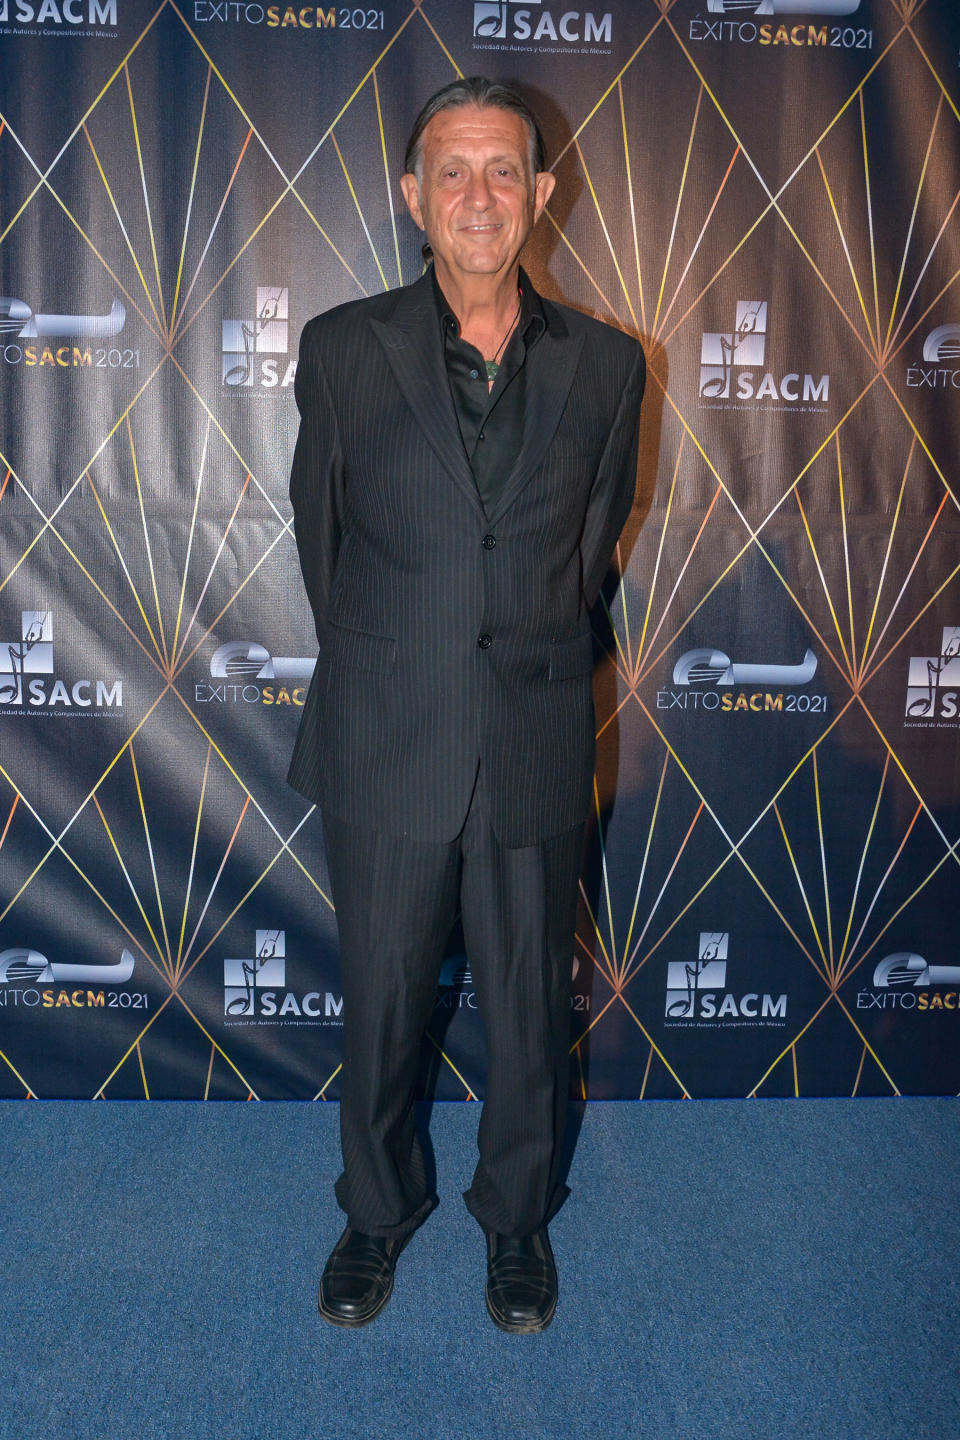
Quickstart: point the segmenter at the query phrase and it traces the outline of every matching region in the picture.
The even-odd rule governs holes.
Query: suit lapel
[[[431,276],[427,274],[418,282],[397,292],[398,303],[389,321],[369,320],[397,383],[421,429],[444,468],[482,514],[483,506],[461,437],[448,382]],[[526,385],[523,436],[520,450],[487,519],[491,525],[503,515],[539,467],[559,423],[579,361],[583,337],[571,337],[560,314],[544,300],[547,328],[526,356]]]
[[[571,337],[561,317],[544,302],[549,326],[530,350],[525,361],[526,377],[523,437],[520,450],[488,518],[491,524],[499,520],[531,478],[542,461],[559,423],[575,374],[582,346],[582,337]]]
[[[387,359],[395,379],[413,414],[438,458],[455,482],[482,512],[482,504],[461,437],[447,379],[440,326],[429,273],[418,282],[398,292],[398,303],[388,323],[372,319],[370,323]]]

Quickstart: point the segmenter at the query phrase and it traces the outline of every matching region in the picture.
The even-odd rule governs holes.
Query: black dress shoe
[[[511,1333],[536,1333],[545,1329],[552,1319],[556,1308],[558,1291],[556,1268],[546,1228],[541,1228],[527,1237],[511,1237],[487,1232],[488,1270],[486,1301],[489,1314],[498,1328]]]
[[[395,1262],[408,1237],[393,1239],[365,1234],[347,1226],[330,1255],[321,1278],[319,1293],[319,1312],[328,1323],[351,1328],[363,1326],[373,1320],[385,1306],[393,1290]]]

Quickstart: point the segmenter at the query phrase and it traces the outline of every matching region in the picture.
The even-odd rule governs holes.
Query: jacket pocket
[[[588,633],[577,637],[572,640],[553,645],[550,649],[550,680],[560,680],[578,678],[593,673],[593,643],[592,634]]]
[[[388,674],[395,668],[397,641],[391,637],[353,629],[328,621],[330,641],[329,655],[331,667],[341,665],[355,669],[384,674]]]

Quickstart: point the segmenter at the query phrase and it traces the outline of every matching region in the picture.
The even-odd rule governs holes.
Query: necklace
[[[517,309],[492,359],[484,361],[488,383],[494,382],[498,373],[500,357],[516,325],[520,315],[522,304],[522,292],[520,292]]]

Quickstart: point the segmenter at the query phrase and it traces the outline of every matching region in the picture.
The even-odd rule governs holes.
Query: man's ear
[[[425,229],[422,217],[418,181],[416,175],[412,173],[405,173],[400,179],[400,186],[409,212],[414,221],[421,230]]]
[[[550,172],[538,172],[535,177],[534,200],[534,222],[535,224],[553,192],[556,182],[556,176]]]

